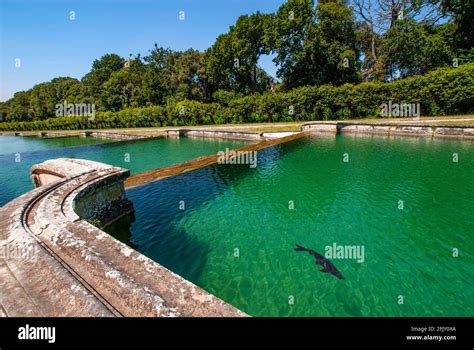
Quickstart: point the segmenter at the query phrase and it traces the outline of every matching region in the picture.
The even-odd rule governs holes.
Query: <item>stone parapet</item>
[[[60,159],[56,165],[53,160],[33,168],[33,173],[49,168],[56,178],[45,183],[38,183],[39,187],[5,205],[0,210],[0,307],[4,316],[196,316],[246,316],[244,313],[205,291],[117,240],[90,223],[81,216],[90,214],[90,222],[100,213],[108,210],[107,197],[111,203],[123,196],[123,182],[128,175],[128,170],[93,162],[87,167],[87,161],[72,160],[78,167],[71,165],[68,159]],[[70,176],[61,177],[69,166],[74,170]],[[89,207],[81,204],[91,200],[97,203]]]

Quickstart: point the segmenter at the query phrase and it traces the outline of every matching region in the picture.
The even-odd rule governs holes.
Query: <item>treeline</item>
[[[322,120],[379,117],[382,103],[406,101],[419,104],[422,115],[458,114],[474,112],[474,62],[454,68],[440,68],[425,75],[412,77],[389,83],[377,82],[367,82],[359,84],[345,84],[338,87],[331,85],[300,87],[287,92],[271,93],[273,92],[257,93],[243,96],[233,92],[219,91],[214,94],[215,102],[207,103],[187,99],[177,102],[168,101],[166,105],[135,108],[128,108],[114,112],[110,111],[98,112],[94,119],[83,117],[63,117],[31,122],[0,122],[0,131],[57,130],[174,126],[237,123]]]
[[[203,53],[192,49],[181,52],[155,46],[146,56],[137,55],[125,58],[115,54],[108,54],[93,62],[91,71],[80,80],[62,77],[35,86],[30,90],[16,93],[12,99],[0,104],[0,118],[4,121],[40,122],[56,116],[57,105],[65,102],[94,104],[100,118],[110,112],[148,110],[159,110],[165,124],[182,124],[183,116],[176,117],[169,110],[182,103],[207,111],[198,113],[204,124],[222,120],[276,118],[274,113],[264,110],[253,111],[258,117],[252,118],[245,108],[259,108],[294,95],[303,100],[302,92],[316,91],[323,98],[334,91],[362,91],[369,85],[381,93],[388,89],[384,84],[417,75],[424,75],[440,67],[454,67],[474,60],[473,0],[351,0],[321,0],[316,4],[311,0],[289,0],[274,13],[243,15]],[[375,116],[378,112],[372,108],[371,99],[360,98],[360,106],[348,105],[346,111],[331,106],[318,108],[311,106],[309,113],[315,113],[314,120],[324,116],[340,117]],[[270,77],[258,64],[260,57],[271,54],[278,69],[276,78]],[[426,114],[450,113],[458,109],[443,105],[442,101],[434,101],[435,107],[425,107]],[[242,106],[242,116],[219,115],[223,109],[249,102],[248,106]],[[309,115],[301,109],[299,113],[289,115],[279,112],[278,118],[306,119]],[[208,120],[208,112],[214,108],[217,114]],[[362,84],[357,89],[343,84]],[[380,101],[382,95],[372,97]],[[256,99],[264,102],[252,103]]]

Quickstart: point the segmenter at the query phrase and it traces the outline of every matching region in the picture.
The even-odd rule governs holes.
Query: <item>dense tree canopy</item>
[[[107,54],[93,62],[91,69],[81,80],[65,77],[55,78],[49,82],[38,84],[28,91],[18,92],[9,100],[0,104],[0,117],[8,121],[38,121],[55,116],[55,106],[66,101],[70,103],[94,103],[99,111],[119,111],[125,109],[158,105],[163,106],[182,101],[218,102],[227,106],[233,98],[279,90],[287,91],[305,86],[356,84],[362,81],[387,82],[429,72],[440,67],[469,62],[474,59],[473,0],[318,0],[288,0],[274,13],[264,14],[259,12],[240,16],[227,32],[218,36],[212,46],[203,52],[195,50],[175,51],[155,45],[145,56],[137,55],[124,58],[116,54]],[[259,66],[259,58],[270,53],[278,71],[273,78]]]
[[[120,70],[124,65],[124,60],[119,55],[113,54],[107,54],[102,57],[98,59],[93,62],[91,71],[83,77],[82,81],[84,88],[84,94],[94,101],[99,98],[102,93],[102,85],[108,80],[109,80],[112,74],[113,73]]]
[[[465,49],[471,49],[474,41],[474,0],[442,0],[441,7],[444,13],[452,14],[456,27],[455,30],[456,41],[460,48]]]
[[[248,16],[244,15],[239,17],[235,25],[230,27],[229,32],[221,35],[217,38],[215,44],[205,52],[203,60],[207,78],[211,92],[221,89],[244,93],[261,92],[269,88],[269,77],[258,65],[258,60],[261,55],[268,52],[267,39],[268,29],[272,22],[273,15],[266,15],[258,13]]]
[[[452,35],[446,26],[436,27],[432,27],[419,24],[412,19],[408,19],[402,21],[396,26],[388,30],[385,38],[381,44],[385,59],[387,69],[386,72],[391,80],[397,72],[402,78],[413,75],[426,73],[434,68],[450,64],[454,56],[452,49]]]

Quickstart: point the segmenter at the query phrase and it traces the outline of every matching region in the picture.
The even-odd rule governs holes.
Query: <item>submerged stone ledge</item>
[[[164,135],[170,137],[193,137],[216,138],[224,139],[247,140],[264,140],[284,137],[293,135],[299,133],[299,131],[254,132],[250,131],[243,131],[221,130],[214,130],[206,128],[185,129],[181,128],[174,129],[164,130]]]
[[[217,163],[219,157],[216,153],[212,155],[205,156],[163,167],[135,174],[125,180],[125,187],[129,188],[145,184],[146,183],[193,170]],[[311,133],[309,132],[297,132],[281,137],[274,137],[266,139],[263,141],[246,146],[235,149],[236,152],[250,152],[259,150],[303,137],[307,136]]]
[[[46,132],[41,132],[37,135],[40,137],[49,138],[56,138],[68,137],[72,136],[66,133],[49,131],[44,131]]]
[[[92,221],[104,216],[104,212],[114,213],[110,206],[120,204],[130,211],[123,189],[123,183],[129,174],[128,170],[85,160],[58,159],[48,161],[32,168],[32,174],[37,188],[12,201],[0,209],[0,276],[0,314],[4,316],[226,316],[246,316],[246,314],[205,291],[117,240],[85,220],[79,213]]]
[[[176,129],[164,130],[164,135],[168,137],[193,137],[216,138],[225,139],[248,140],[262,140],[262,135],[258,132],[251,132],[233,131],[219,130],[197,129],[185,129],[180,128]]]
[[[85,137],[89,137],[106,138],[110,139],[127,140],[135,140],[156,137],[155,135],[130,134],[126,133],[98,131],[83,131],[85,132],[80,132],[80,136]]]

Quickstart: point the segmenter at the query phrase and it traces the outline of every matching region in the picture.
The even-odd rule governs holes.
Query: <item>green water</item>
[[[474,316],[474,143],[450,140],[434,140],[423,138],[393,138],[358,136],[339,136],[334,139],[317,137],[297,140],[258,152],[258,165],[254,170],[244,165],[214,165],[126,191],[135,206],[135,215],[124,218],[106,230],[166,267],[253,316]],[[340,280],[329,274],[321,273],[309,254],[292,250],[296,243],[325,254],[325,247],[334,244],[364,246],[364,262],[347,258],[331,260],[346,279]],[[453,257],[453,248],[459,249],[459,257]],[[453,153],[458,153],[458,162],[453,162]],[[349,155],[348,163],[343,161],[344,153]],[[291,200],[295,209],[289,209]]]
[[[54,137],[48,138],[33,136],[22,137],[6,135],[0,135],[0,155],[20,153],[35,151],[47,150],[67,147],[98,144],[113,142],[115,140],[91,137],[81,137],[77,136],[65,137]]]
[[[51,139],[39,139],[31,141],[29,138],[0,136],[0,207],[20,195],[34,188],[29,176],[29,172],[32,166],[46,160],[63,157],[93,160],[129,169],[133,173],[145,171],[206,155],[213,154],[226,148],[237,148],[249,143],[244,141],[196,138],[183,138],[177,139],[169,138],[120,142],[103,142],[104,140],[89,138],[65,138]],[[102,142],[98,144],[88,144],[92,143]],[[20,153],[19,159],[16,153]]]

